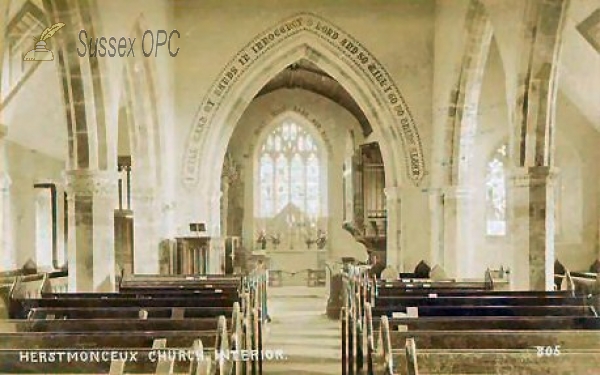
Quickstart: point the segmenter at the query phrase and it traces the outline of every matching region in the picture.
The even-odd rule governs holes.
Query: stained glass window
[[[291,203],[307,215],[315,218],[319,216],[322,204],[321,189],[321,173],[322,163],[320,159],[317,144],[309,133],[296,123],[287,120],[270,133],[261,147],[259,158],[259,211],[261,217],[273,217]]]
[[[506,213],[506,175],[505,167],[507,164],[507,145],[505,142],[497,149],[487,164],[486,183],[486,233],[490,236],[502,236],[506,235],[507,226]]]

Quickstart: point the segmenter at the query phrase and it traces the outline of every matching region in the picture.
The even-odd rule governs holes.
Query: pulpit
[[[220,274],[224,273],[225,267],[225,242],[222,238],[203,236],[191,236],[187,237],[177,237],[171,246],[165,246],[160,250],[162,251],[161,258],[167,260],[169,268],[165,267],[163,272],[172,275],[193,275]]]

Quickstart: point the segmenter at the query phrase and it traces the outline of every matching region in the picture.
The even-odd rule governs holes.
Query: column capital
[[[508,177],[513,186],[522,187],[528,187],[548,183],[555,179],[559,172],[558,168],[547,166],[535,166],[533,167],[521,167],[511,168],[508,174]]]
[[[117,187],[118,173],[110,171],[88,170],[69,170],[63,172],[65,180],[65,189],[68,194],[73,194],[90,196],[97,195],[103,195],[108,196],[117,194]]]
[[[440,189],[441,193],[442,194],[447,198],[455,198],[459,199],[461,198],[465,198],[469,196],[473,190],[473,189],[463,186],[458,186],[455,185],[451,186],[447,186],[443,187]]]

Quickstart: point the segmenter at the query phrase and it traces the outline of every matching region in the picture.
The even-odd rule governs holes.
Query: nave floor
[[[272,322],[265,325],[264,349],[282,350],[287,359],[275,361],[265,361],[263,365],[263,374],[268,375],[282,375],[287,374],[308,375],[341,374],[341,339],[339,321],[329,320],[325,314],[327,298],[325,287],[314,287],[286,286],[269,288],[269,312]]]

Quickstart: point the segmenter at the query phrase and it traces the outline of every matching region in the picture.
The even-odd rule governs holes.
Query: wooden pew
[[[254,350],[262,354],[262,322],[258,319],[259,313],[255,309],[251,309],[247,312],[240,311],[239,304],[235,303],[234,308],[225,309],[221,308],[138,308],[134,307],[118,308],[113,307],[104,309],[92,308],[83,309],[79,308],[43,308],[33,309],[29,321],[15,321],[19,324],[8,324],[6,329],[33,329],[37,331],[50,331],[54,332],[63,331],[95,331],[104,326],[121,332],[142,331],[149,329],[155,331],[197,330],[206,326],[206,317],[215,316],[224,312],[231,322],[234,331],[238,331],[239,338],[235,339],[236,344],[242,349]],[[241,368],[247,367],[251,369],[253,374],[260,374],[262,370],[262,359],[259,355],[258,361],[242,362],[237,366]],[[141,318],[143,312],[146,319]]]
[[[128,333],[125,337],[121,332],[106,332],[97,334],[85,333],[76,333],[62,334],[52,333],[0,334],[0,372],[4,374],[15,373],[32,373],[47,374],[70,373],[116,373],[113,367],[118,367],[122,371],[129,373],[156,373],[168,374],[176,373],[192,373],[190,367],[194,365],[194,359],[210,360],[213,366],[224,366],[223,362],[215,361],[209,351],[219,344],[225,351],[227,342],[220,344],[214,332],[173,332],[163,331],[159,332]],[[108,355],[114,352],[120,354],[121,367],[114,363],[116,358]],[[156,345],[158,340],[166,340],[166,345]],[[158,353],[169,354],[162,361]],[[201,347],[202,353],[191,352],[190,348],[197,350]],[[221,339],[227,340],[226,336],[220,336]],[[68,361],[69,356],[76,361]],[[165,350],[158,351],[151,348]],[[73,358],[76,354],[80,358]]]
[[[523,330],[482,330],[477,330],[478,327],[472,327],[472,330],[458,330],[436,331],[428,330],[390,331],[389,334],[392,347],[399,348],[404,347],[407,338],[413,337],[417,347],[421,349],[468,349],[472,348],[485,349],[526,349],[534,347],[559,346],[564,349],[600,349],[600,331],[596,330],[537,330],[533,331]]]
[[[466,295],[463,290],[456,290],[433,295],[424,293],[417,295],[406,295],[390,297],[378,297],[376,301],[379,305],[368,312],[376,316],[385,315],[392,317],[396,312],[408,314],[409,306],[418,317],[429,316],[438,318],[448,316],[452,318],[448,325],[452,327],[456,319],[461,319],[464,325],[464,317],[483,316],[487,317],[514,316],[596,316],[592,304],[597,303],[597,299],[591,300],[582,294],[574,298],[571,293],[526,292],[522,293],[508,292],[497,293],[492,291],[476,292],[471,291]],[[361,334],[364,329],[368,330],[367,323],[349,321],[348,326],[352,328],[345,334],[356,335],[345,340],[355,343],[353,347],[348,349],[349,362],[356,355],[354,366],[358,369],[362,368],[362,353],[367,351],[368,338]],[[354,313],[347,314],[346,319],[362,319],[360,308],[366,304],[358,302],[354,305],[359,306],[359,314]],[[510,329],[510,322],[501,322]],[[413,321],[421,319],[405,319]]]
[[[502,296],[468,295],[457,296],[439,295],[431,298],[424,296],[410,296],[380,297],[375,300],[374,306],[379,307],[408,306],[463,306],[467,305],[474,306],[542,306],[546,305],[557,306],[572,306],[593,304],[592,297],[580,296],[575,297],[571,296],[564,297],[556,296],[516,296],[512,297]]]
[[[590,316],[543,316],[509,317],[489,316],[483,317],[479,316],[477,317],[419,317],[418,319],[408,318],[388,318],[389,323],[392,330],[398,330],[400,326],[405,326],[401,329],[416,330],[434,330],[438,331],[453,330],[471,330],[474,326],[479,327],[484,330],[594,330],[600,330],[600,319]],[[378,331],[381,317],[372,319],[373,330]],[[369,324],[365,324],[367,328]]]
[[[46,298],[24,299],[14,299],[10,301],[9,310],[11,318],[25,318],[32,308],[46,307],[57,308],[79,307],[82,308],[96,308],[101,309],[108,306],[113,307],[136,307],[140,308],[161,307],[198,307],[227,308],[232,306],[235,301],[227,298],[221,298],[217,297],[213,298],[144,298],[117,297],[108,299],[84,298],[72,298],[64,299]]]
[[[554,306],[549,306],[544,306],[422,306],[414,308],[419,317],[434,316],[456,317],[473,316],[587,316],[596,316],[589,306],[566,306],[562,305]],[[410,307],[402,306],[394,306],[390,307],[373,307],[373,314],[377,316],[386,315],[391,316],[397,313],[408,313]]]
[[[260,308],[265,302],[256,291],[236,278],[211,277],[205,278],[156,277],[152,276],[145,282],[139,277],[129,283],[126,278],[121,293],[57,293],[53,291],[42,292],[43,298],[15,298],[11,300],[11,313],[22,318],[28,316],[29,321],[0,322],[0,330],[16,333],[31,330],[42,336],[54,337],[58,334],[84,333],[90,337],[111,332],[125,336],[136,335],[145,332],[172,334],[171,341],[179,340],[189,332],[201,332],[212,326],[205,318],[224,315],[231,319],[232,331],[230,339],[234,348],[256,350],[262,353],[262,320]],[[233,367],[237,374],[247,373],[262,374],[262,360],[260,354],[258,361],[236,363]],[[241,312],[238,304],[237,310],[231,306],[240,301],[243,307]],[[207,340],[202,340],[196,344],[206,346]],[[116,369],[124,364],[113,364]],[[187,345],[194,342],[183,342]]]
[[[373,374],[373,354],[376,348],[375,343],[375,334],[380,328],[380,323],[383,318],[388,321],[389,331],[394,332],[399,330],[411,332],[422,331],[430,331],[442,332],[446,331],[455,332],[459,330],[469,331],[474,330],[488,331],[517,330],[538,330],[551,331],[578,330],[579,332],[587,330],[600,330],[600,319],[588,316],[584,317],[571,316],[541,317],[423,317],[416,319],[411,318],[407,319],[403,318],[389,319],[387,317],[373,318],[369,303],[365,307],[365,348],[367,368],[367,374]]]
[[[213,288],[195,289],[184,289],[162,290],[158,288],[151,289],[129,290],[121,292],[105,293],[68,293],[42,292],[40,297],[58,299],[97,298],[101,299],[130,297],[145,298],[174,298],[189,297],[193,298],[197,297],[202,298],[227,298],[233,300],[240,300],[240,294],[237,288],[224,287],[222,288]]]
[[[185,307],[181,308],[159,307],[147,307],[143,308],[139,307],[109,307],[101,309],[97,308],[59,308],[49,307],[47,308],[32,308],[27,318],[32,319],[47,319],[51,316],[55,319],[134,319],[139,318],[142,312],[146,312],[149,319],[154,318],[172,319],[183,318],[205,318],[216,317],[223,315],[230,319],[233,313],[233,308],[213,308],[209,307],[201,308],[191,308]]]
[[[0,333],[0,339],[8,348],[17,347],[13,340],[18,340],[22,348],[35,348],[48,349],[48,345],[52,348],[102,348],[106,350],[113,350],[115,346],[140,349],[144,355],[148,353],[147,345],[150,338],[157,336],[167,340],[170,346],[186,348],[190,342],[197,347],[203,344],[207,352],[205,358],[218,346],[224,354],[229,349],[236,350],[245,348],[237,346],[244,343],[241,311],[236,303],[231,319],[233,333],[227,334],[227,322],[223,316],[218,319],[145,319],[122,321],[114,319],[104,320],[85,319],[81,320],[54,320],[5,321],[0,323],[0,330],[14,332],[6,334]],[[127,372],[147,371],[153,361],[143,360],[141,364],[128,364]],[[182,372],[186,366],[195,366],[199,369],[206,368],[206,363],[193,363],[185,357],[183,362],[178,365]],[[102,368],[85,368],[87,373],[97,373],[104,370],[107,364]],[[223,368],[218,374],[230,373],[230,369]],[[238,357],[236,367],[242,369],[242,362]],[[38,331],[13,333],[22,329]],[[113,363],[111,366],[123,369],[123,364],[117,365]],[[9,355],[6,360],[10,361],[16,358]],[[201,342],[196,342],[197,337],[201,337]],[[56,369],[56,373],[60,373],[62,369]],[[126,336],[126,340],[119,339]],[[231,342],[231,348],[227,342]],[[213,357],[213,363],[217,362]]]
[[[59,320],[55,319],[41,320],[0,320],[0,333],[37,332],[86,332],[109,331],[123,332],[136,331],[200,331],[217,330],[219,321],[217,318],[179,319],[169,319],[140,318],[136,319],[65,319]],[[230,317],[228,323],[228,327],[232,325]]]
[[[198,289],[229,286],[241,289],[242,285],[242,277],[219,275],[133,275],[122,279],[119,285],[119,291],[124,292],[128,291],[133,292],[157,288],[163,291],[167,290],[186,289]]]
[[[404,373],[403,368],[408,373],[446,374],[453,373],[469,374],[494,373],[560,374],[564,373],[591,374],[600,365],[600,349],[599,332],[580,333],[576,332],[534,332],[520,331],[494,332],[482,331],[465,333],[461,331],[453,337],[449,334],[449,340],[428,341],[424,336],[428,333],[415,332],[403,333],[389,331],[386,317],[382,317],[381,334],[382,355],[375,369],[375,374],[393,374]],[[427,348],[422,350],[419,342]],[[574,360],[582,363],[573,363]],[[541,349],[537,349],[538,343]]]
[[[377,297],[408,295],[413,294],[419,296],[433,294],[462,295],[469,295],[475,292],[480,295],[501,296],[523,296],[527,295],[532,296],[544,296],[550,294],[558,296],[568,296],[574,293],[571,291],[554,291],[550,292],[544,291],[506,291],[467,289],[455,289],[448,287],[435,287],[426,283],[417,287],[407,287],[393,285],[389,286],[385,284],[378,284],[374,289],[374,293],[370,295],[370,301]]]

